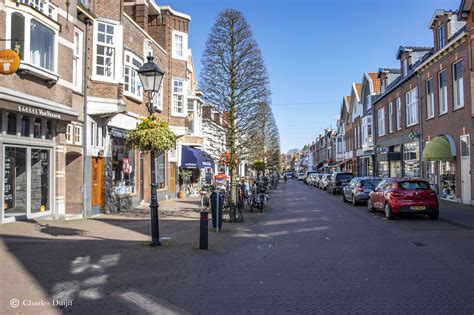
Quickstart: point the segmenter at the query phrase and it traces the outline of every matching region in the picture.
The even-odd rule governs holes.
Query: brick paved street
[[[117,216],[103,216],[93,220],[20,222],[1,226],[1,271],[2,287],[0,291],[1,313],[14,314],[66,313],[89,314],[141,313],[146,314],[189,313],[383,313],[449,313],[472,314],[474,310],[474,208],[444,203],[438,222],[416,217],[387,221],[382,214],[369,214],[364,206],[355,207],[343,203],[341,196],[333,196],[299,182],[290,180],[271,195],[271,209],[263,213],[245,213],[246,221],[242,224],[225,224],[222,233],[210,233],[210,251],[198,250],[197,202],[192,200],[162,203],[161,236],[172,237],[159,248],[148,248],[149,223],[146,208],[135,214],[127,213]],[[30,302],[37,305],[12,308],[9,301],[16,297],[21,304]],[[53,306],[53,300],[62,301],[72,300],[72,305],[62,309]]]

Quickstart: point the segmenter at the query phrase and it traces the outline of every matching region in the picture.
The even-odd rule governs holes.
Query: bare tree
[[[201,73],[201,85],[207,102],[216,106],[219,110],[227,115],[227,148],[230,154],[229,168],[231,173],[232,201],[235,205],[236,199],[236,187],[235,182],[238,159],[247,158],[252,147],[248,145],[255,137],[255,132],[260,121],[257,116],[262,103],[269,103],[271,94],[269,86],[269,79],[261,52],[243,15],[238,11],[231,9],[226,9],[219,14],[207,40],[206,47],[202,57],[203,69]]]

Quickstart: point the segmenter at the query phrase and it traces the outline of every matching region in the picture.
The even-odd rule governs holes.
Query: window
[[[12,135],[16,135],[17,131],[17,118],[15,114],[13,113],[9,113],[7,116],[7,134]]]
[[[162,189],[166,187],[165,160],[165,155],[163,151],[161,151],[156,159],[156,179],[157,187],[158,189]]]
[[[183,35],[174,33],[174,55],[178,57],[183,57]]]
[[[67,126],[66,133],[66,143],[72,144],[73,142],[73,132],[74,126],[72,124],[68,124]]]
[[[78,91],[82,91],[82,69],[83,61],[82,63],[83,47],[82,49],[83,41],[83,34],[81,30],[75,28],[74,33],[74,38],[73,61],[73,85],[74,89]]]
[[[453,76],[454,80],[453,83],[454,103],[454,107],[455,109],[460,108],[464,106],[463,75],[463,62],[464,61],[460,60],[453,65]]]
[[[22,117],[21,126],[21,136],[25,137],[29,137],[30,131],[30,119],[28,116],[24,116]]]
[[[138,75],[138,71],[142,64],[142,60],[137,57],[129,52],[125,53],[124,78],[124,90],[126,95],[138,98],[140,101],[143,98],[143,94],[140,80]]]
[[[53,72],[55,71],[56,41],[56,35],[55,31],[37,20],[30,17],[29,15],[16,12],[12,12],[9,16],[10,22],[10,31],[9,38],[14,39],[9,44],[11,49],[18,51],[19,54],[22,61],[27,64],[29,63],[34,65],[39,68]]]
[[[104,147],[105,145],[105,141],[107,134],[107,130],[106,126],[102,126],[101,141],[101,147]]]
[[[94,147],[98,144],[94,141],[96,140],[97,128],[97,124],[95,122],[91,122],[91,139],[90,143],[91,147]]]
[[[162,84],[158,93],[155,94],[152,100],[153,107],[155,111],[162,112],[163,110],[163,94],[162,92],[163,88],[163,84]]]
[[[110,24],[102,22],[97,22],[96,33],[97,38],[95,62],[96,63],[95,68],[96,75],[112,79],[116,78],[115,77],[114,71],[115,61],[115,25]]]
[[[177,114],[181,115],[184,114],[184,107],[185,101],[184,96],[185,98],[184,92],[185,90],[184,85],[184,81],[180,79],[173,79],[173,97],[172,114]]]
[[[426,85],[427,97],[426,95],[427,101],[427,117],[428,119],[434,117],[434,94],[433,79],[431,78],[426,81]]]
[[[40,118],[36,118],[34,122],[34,138],[41,138],[42,136],[42,119]]]
[[[404,78],[407,74],[408,70],[408,63],[407,59],[404,59],[402,62],[402,75]]]
[[[74,143],[78,145],[81,145],[82,143],[82,127],[80,126],[74,126]]]
[[[49,0],[16,0],[16,2],[22,3],[30,6],[36,10],[56,21],[58,20],[58,16],[57,7],[51,3],[50,2]]]
[[[445,27],[446,26],[442,25],[437,29],[437,38],[438,50],[442,49],[444,47],[445,43]]]
[[[401,100],[399,96],[396,100],[396,128],[397,130],[401,130]]]
[[[391,101],[389,104],[389,113],[388,120],[389,118],[388,123],[389,133],[392,133],[393,131],[393,105]]]
[[[406,93],[406,126],[408,127],[414,125],[418,123],[418,104],[417,91],[417,87],[416,87]]]
[[[385,135],[385,119],[384,108],[380,108],[382,109],[378,110],[378,133],[379,137]]]
[[[48,70],[54,71],[54,35],[55,37],[54,31],[44,25],[36,20],[32,19],[31,21],[30,28],[31,39],[30,44],[30,62],[35,65]]]
[[[448,111],[447,100],[447,74],[445,70],[443,70],[443,71],[439,73],[438,81],[439,91],[439,115],[441,115],[447,112]]]

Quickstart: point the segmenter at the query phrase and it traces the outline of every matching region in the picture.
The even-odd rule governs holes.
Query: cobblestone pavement
[[[138,313],[146,314],[237,313],[448,313],[474,314],[474,208],[443,203],[439,221],[430,221],[420,216],[387,221],[381,213],[369,214],[364,206],[355,207],[343,203],[341,196],[333,196],[292,180],[271,194],[271,207],[263,213],[245,213],[246,222],[237,224],[225,224],[221,233],[209,232],[210,251],[198,250],[199,223],[197,217],[197,201],[187,200],[161,205],[161,236],[171,237],[158,248],[147,247],[149,236],[149,222],[147,209],[89,220],[20,222],[0,226],[2,238],[0,255],[1,267],[0,312],[9,314],[20,313],[30,314],[51,313],[103,314]],[[17,298],[20,305],[17,309],[9,306],[12,298]],[[61,308],[54,305],[58,301],[71,304]]]

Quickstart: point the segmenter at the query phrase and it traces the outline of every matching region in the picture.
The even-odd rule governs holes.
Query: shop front
[[[439,197],[442,199],[450,201],[457,201],[456,192],[457,188],[456,183],[456,149],[454,141],[448,136],[438,136],[427,142],[423,152],[423,160],[425,163],[427,178],[438,193]]]
[[[401,166],[401,162],[400,145],[395,146],[379,146],[376,148],[377,156],[376,154],[377,166],[377,176],[382,178],[391,177],[402,177]]]
[[[65,196],[62,190],[58,190],[56,184],[62,180],[67,175],[64,171],[65,165],[64,159],[59,158],[64,151],[64,146],[58,146],[56,142],[67,123],[61,120],[71,121],[77,119],[73,111],[64,109],[67,114],[50,110],[27,105],[20,105],[12,106],[12,103],[0,101],[0,127],[1,131],[0,144],[0,176],[3,180],[0,193],[4,205],[1,209],[0,222],[3,223],[32,218],[48,216],[55,218],[64,213],[64,206]]]
[[[421,178],[420,162],[419,141],[413,141],[415,142],[403,143],[403,177],[410,178]]]
[[[367,155],[359,158],[359,167],[360,173],[359,171],[360,176],[372,176],[374,175],[373,168],[373,156],[371,155]]]

